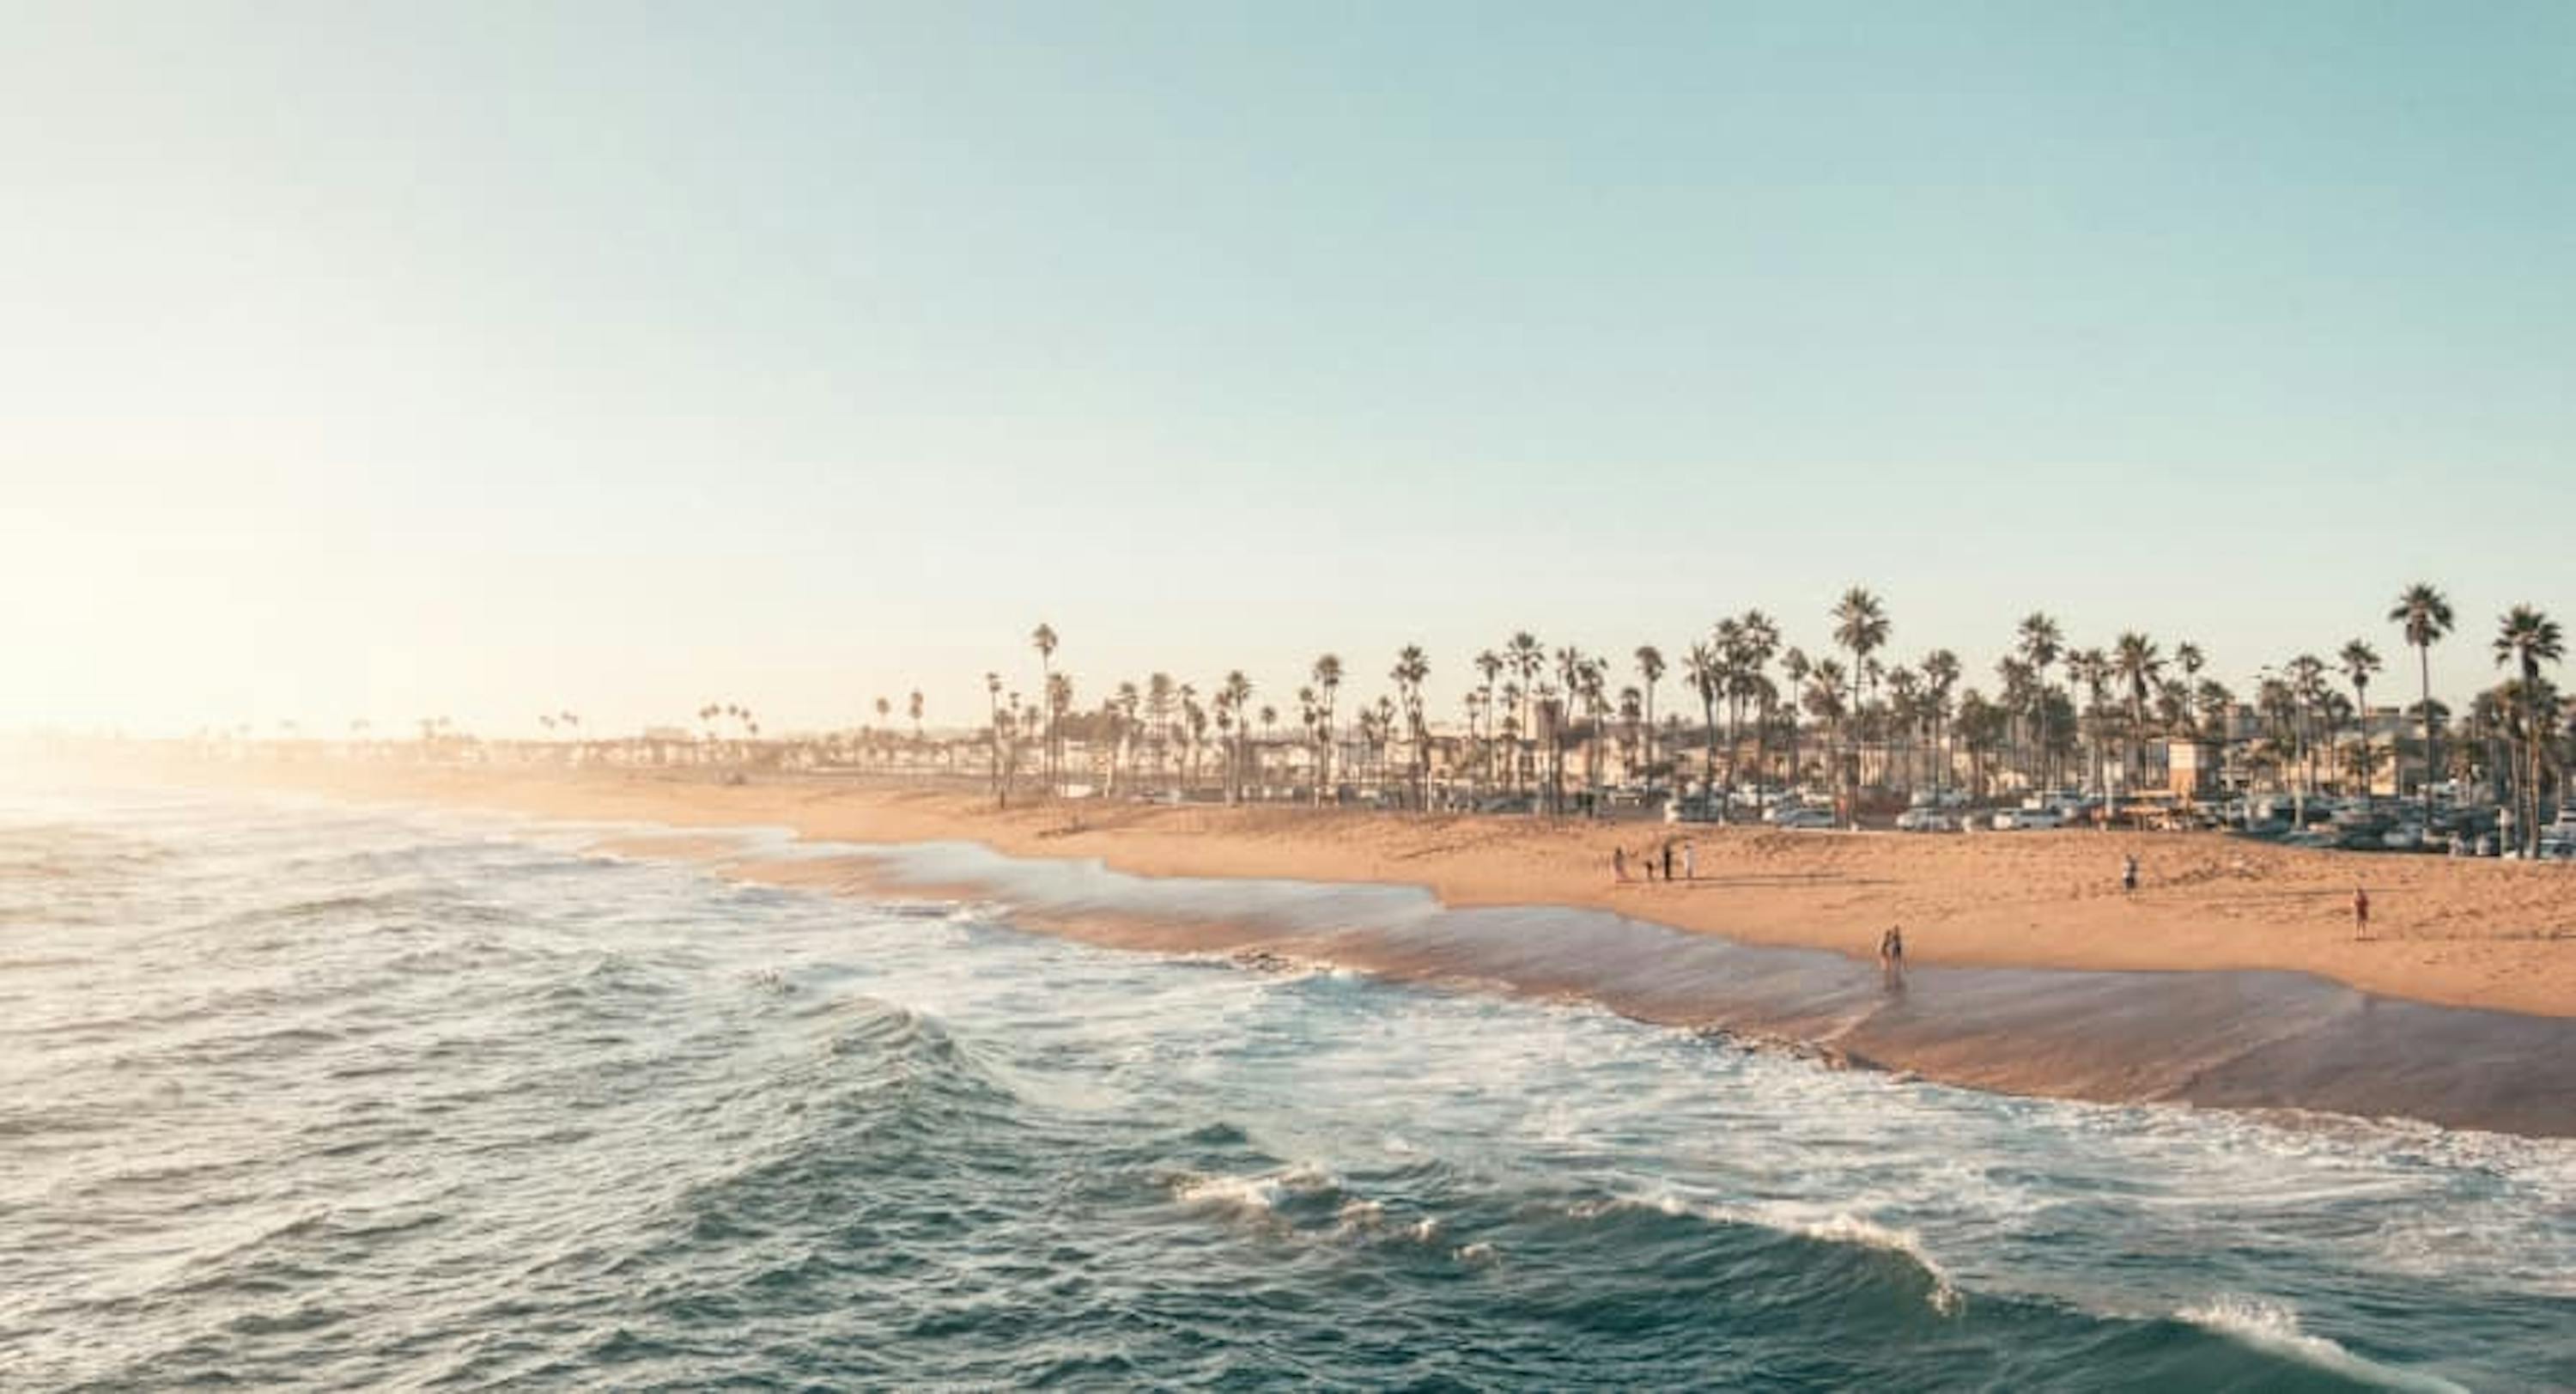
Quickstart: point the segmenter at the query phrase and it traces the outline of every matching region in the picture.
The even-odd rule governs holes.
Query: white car
[[[1914,807],[1902,812],[1895,820],[1896,830],[1908,832],[1949,832],[1953,825],[1948,815],[1933,807]]]
[[[1991,827],[1998,831],[2055,829],[2063,826],[2063,816],[2054,809],[2040,808],[2023,808],[1998,811],[1994,816]]]
[[[1777,826],[1784,829],[1803,830],[1832,829],[1836,824],[1830,811],[1821,808],[1806,807],[1781,810],[1775,820]]]

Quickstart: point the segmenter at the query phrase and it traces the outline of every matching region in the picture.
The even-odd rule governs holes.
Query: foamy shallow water
[[[584,854],[602,830],[199,795],[22,790],[0,798],[0,1387],[163,1385],[217,1379],[351,1385],[704,1387],[713,1383],[1464,1386],[2547,1387],[2576,1381],[2576,1146],[2425,1127],[2007,1099],[1749,1051],[1581,1008],[1097,949],[1015,930],[991,908],[862,903],[725,882],[686,868]]]

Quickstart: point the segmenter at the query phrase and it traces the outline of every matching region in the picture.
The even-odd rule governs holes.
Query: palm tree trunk
[[[2424,742],[2424,771],[2421,790],[2426,826],[2431,828],[2433,820],[2433,777],[2436,767],[2434,757],[2434,728],[2429,695],[2429,645],[2419,645],[2420,714],[2422,719]]]

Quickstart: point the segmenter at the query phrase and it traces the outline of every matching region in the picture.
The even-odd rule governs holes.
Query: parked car
[[[1997,811],[1992,820],[1992,828],[1997,831],[2040,830],[2061,828],[2065,820],[2057,810],[2050,808],[2021,808]]]
[[[1774,820],[1777,826],[1784,829],[1803,830],[1832,829],[1836,825],[1830,810],[1817,807],[1798,807],[1780,810]]]
[[[1950,832],[1954,825],[1950,816],[1934,807],[1918,806],[1905,810],[1895,820],[1896,830],[1906,832]]]

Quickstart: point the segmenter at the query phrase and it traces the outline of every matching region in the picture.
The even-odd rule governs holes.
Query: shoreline
[[[970,840],[1019,857],[1092,858],[1133,875],[1419,886],[1450,908],[1525,906],[1596,910],[1747,944],[1819,948],[1866,960],[1889,924],[1904,926],[1910,962],[1936,966],[2147,971],[2273,970],[2308,974],[2391,999],[2553,1017],[2576,1017],[2576,869],[2424,855],[2331,853],[2251,842],[2215,833],[2038,832],[1923,835],[1411,815],[1281,806],[1152,805],[1090,801],[993,809],[979,796],[841,777],[767,776],[736,786],[696,772],[522,770],[322,764],[152,766],[134,771],[181,784],[257,787],[684,829],[784,825],[808,840],[877,843]],[[1697,844],[1695,881],[1614,884],[1608,864],[1613,847],[1637,848],[1672,835]],[[2375,938],[2354,940],[2348,901],[2356,883],[2370,888]],[[2134,852],[2143,871],[2136,893],[2118,889],[2120,860]]]
[[[1294,809],[1055,804],[996,813],[971,796],[777,776],[745,786],[653,773],[293,766],[156,772],[183,782],[500,811],[564,820],[658,825],[670,832],[603,840],[606,852],[709,864],[725,875],[840,894],[1000,899],[1014,924],[1117,947],[1336,964],[1401,982],[1474,982],[1532,998],[1585,1000],[1638,1020],[1780,1044],[1823,1057],[2006,1094],[2383,1116],[2537,1136],[2576,1136],[2564,1080],[2576,1076],[2576,936],[2353,942],[2331,927],[2335,947],[2434,957],[2452,970],[2428,985],[2512,1004],[2383,991],[2301,961],[2318,947],[2312,885],[2253,867],[2251,892],[2221,879],[2197,903],[2225,925],[2228,894],[2291,910],[2274,953],[2192,957],[2211,933],[2135,933],[2116,948],[2059,932],[2050,942],[1991,935],[1962,947],[1943,934],[1982,906],[2082,924],[2140,908],[2114,891],[2003,898],[1989,882],[1948,869],[1962,908],[1931,916],[1920,858],[1962,861],[2098,858],[2130,838],[2081,833],[1932,838],[1692,828],[1702,880],[1678,885],[1607,886],[1606,848],[1661,826],[1554,826]],[[2559,870],[2426,859],[2469,891],[2513,894],[2447,907],[2451,917],[2517,912],[2525,896],[2576,888]],[[770,858],[703,830],[785,826],[804,841],[864,844],[851,854]],[[1912,960],[1900,991],[1886,992],[1858,927],[1904,914]],[[2170,858],[2268,852],[2289,863],[2325,856],[2184,833],[2146,840]],[[2470,993],[2498,966],[2519,968],[2515,993]],[[1727,910],[1744,914],[1753,934],[1703,923]],[[1566,881],[1594,859],[1590,887]]]

